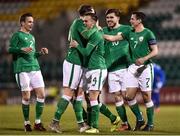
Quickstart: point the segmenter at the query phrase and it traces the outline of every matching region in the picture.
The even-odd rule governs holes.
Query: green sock
[[[99,116],[99,112],[100,108],[99,110],[99,105],[94,105],[96,106],[92,106],[91,119],[91,126],[94,128],[98,128]]]
[[[44,103],[42,103],[37,101],[36,104],[36,119],[40,119],[44,108]]]
[[[147,124],[149,125],[153,125],[153,121],[154,111],[154,106],[150,107],[146,109],[147,119]]]
[[[29,110],[30,108],[29,107],[31,106],[22,104],[22,108],[24,119],[25,121],[29,121]]]
[[[128,122],[127,119],[126,110],[124,105],[116,107],[116,109],[118,113],[118,114],[123,122]]]
[[[83,107],[83,119],[86,123],[87,121],[87,113]]]
[[[130,106],[131,111],[133,112],[136,117],[136,118],[138,121],[143,120],[143,118],[138,105],[137,103],[135,104]]]
[[[80,101],[74,100],[73,105],[73,107],[78,124],[79,123],[83,122],[83,114],[82,101]]]
[[[110,110],[108,109],[106,105],[102,104],[100,107],[100,112],[111,120],[111,124],[112,123],[116,120],[116,116],[112,114]]]
[[[60,99],[57,105],[57,109],[55,113],[54,118],[56,120],[60,120],[60,119],[62,115],[66,109],[69,103],[69,101],[65,100],[67,99],[61,98]]]
[[[92,107],[89,105],[87,105],[87,123],[90,127],[91,123],[91,115]]]

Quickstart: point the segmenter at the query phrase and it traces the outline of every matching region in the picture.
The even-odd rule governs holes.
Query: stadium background
[[[18,90],[12,71],[12,57],[7,52],[9,45],[9,40],[13,32],[17,31],[19,27],[19,24],[18,20],[20,15],[25,12],[31,12],[35,18],[35,25],[32,33],[33,33],[36,39],[37,49],[46,46],[49,50],[49,55],[39,59],[46,86],[46,90],[49,97],[53,97],[61,93],[62,71],[62,64],[68,47],[67,42],[68,29],[73,19],[78,16],[77,13],[77,8],[82,4],[90,4],[94,6],[97,12],[101,26],[105,26],[105,17],[104,13],[107,8],[117,8],[122,11],[121,24],[129,24],[128,20],[129,20],[131,11],[137,10],[145,12],[147,15],[147,19],[145,23],[145,26],[151,29],[155,34],[157,36],[159,48],[159,55],[153,60],[161,65],[164,70],[165,70],[167,79],[166,84],[163,88],[161,94],[161,103],[170,104],[180,104],[180,73],[178,70],[180,70],[180,0],[0,0],[0,104],[10,104],[21,103],[20,91]],[[111,97],[106,97],[105,93],[103,94],[105,102],[112,102]]]

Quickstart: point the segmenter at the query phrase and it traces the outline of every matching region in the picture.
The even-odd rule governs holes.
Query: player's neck
[[[20,30],[22,32],[29,34],[30,32],[31,31],[27,31],[25,28],[21,27]]]
[[[141,32],[145,29],[144,28],[143,24],[140,24],[135,27],[135,32]]]
[[[121,24],[117,24],[113,27],[111,27],[111,29],[115,29],[119,27],[120,25]]]
[[[119,25],[121,24],[116,24],[115,28],[114,26],[115,29],[121,26]]]

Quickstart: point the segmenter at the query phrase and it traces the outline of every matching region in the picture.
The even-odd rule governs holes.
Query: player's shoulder
[[[104,31],[108,30],[108,27],[103,27],[102,30]]]
[[[148,28],[144,28],[144,31],[149,33],[153,33],[152,30],[151,30]]]
[[[122,25],[119,26],[127,29],[131,29],[133,28],[129,25],[120,24]]]
[[[14,38],[21,37],[22,33],[21,35],[21,31],[17,31],[12,34],[12,38]]]
[[[83,20],[79,18],[75,18],[77,19],[74,19],[73,24],[78,24],[76,25],[81,24],[83,23]]]

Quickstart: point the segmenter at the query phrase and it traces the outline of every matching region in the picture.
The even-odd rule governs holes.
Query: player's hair
[[[25,21],[27,17],[32,17],[34,16],[30,13],[26,13],[22,15],[21,15],[20,19],[20,23],[22,22],[26,22]]]
[[[107,16],[109,14],[113,13],[118,17],[120,17],[121,13],[122,12],[118,9],[108,9],[107,11],[106,9],[105,15]]]
[[[138,11],[134,11],[134,12],[131,13],[137,16],[136,17],[136,18],[141,20],[142,23],[144,23],[146,16],[143,12]]]
[[[86,16],[90,16],[96,23],[98,19],[98,18],[96,14],[94,13],[87,13],[83,15]]]
[[[80,16],[84,16],[84,14],[89,13],[96,13],[94,9],[91,5],[81,5],[78,10],[78,11],[80,15]]]

